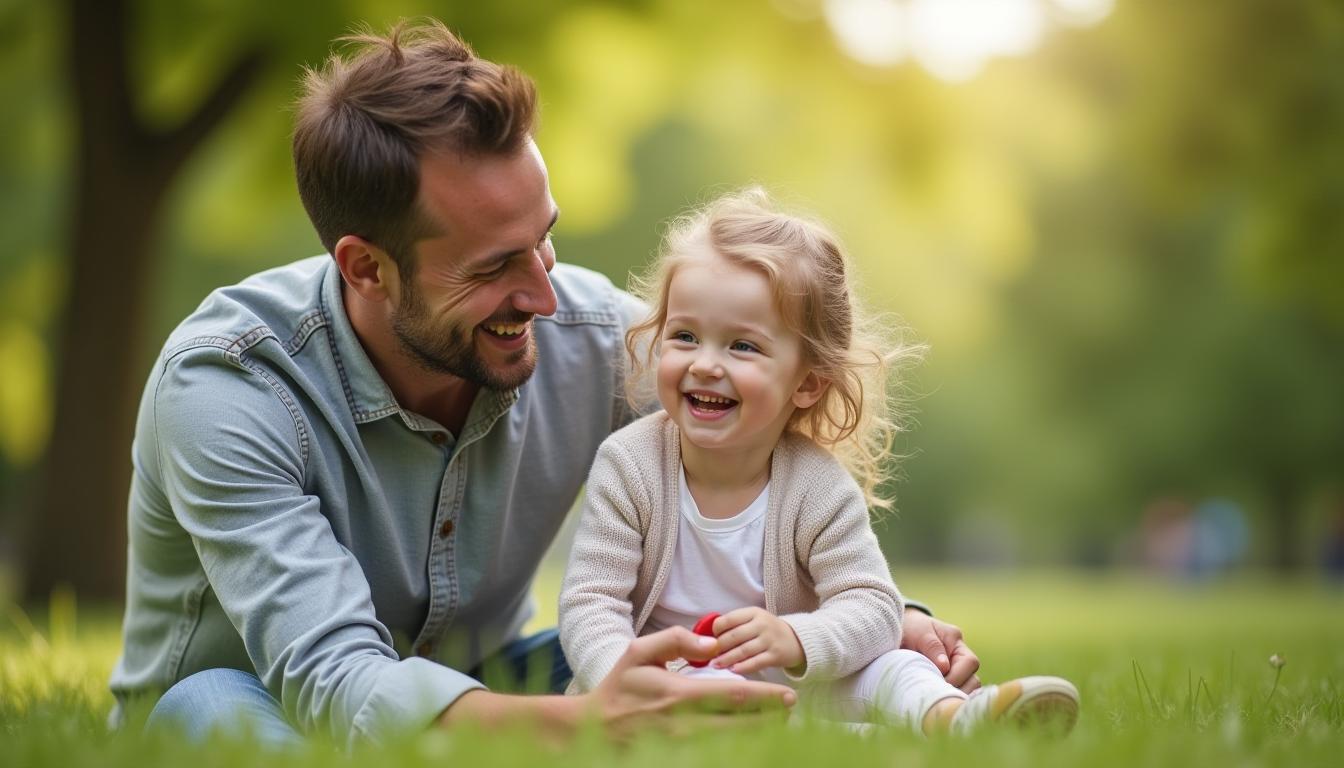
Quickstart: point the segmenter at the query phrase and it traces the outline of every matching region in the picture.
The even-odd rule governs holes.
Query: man
[[[264,739],[280,743],[314,731],[347,741],[384,738],[389,731],[471,721],[487,725],[529,719],[558,734],[591,716],[619,729],[677,707],[753,711],[793,703],[793,691],[764,683],[688,681],[663,669],[668,659],[711,657],[714,643],[677,629],[638,639],[598,691],[579,697],[507,695],[486,690],[478,679],[495,667],[521,679],[547,654],[546,686],[559,691],[568,675],[553,631],[522,639],[532,580],[604,437],[635,417],[623,401],[623,331],[644,308],[597,274],[556,264],[550,234],[559,214],[532,134],[534,86],[521,72],[480,59],[440,24],[357,37],[360,51],[308,74],[297,112],[293,149],[300,196],[329,255],[303,260],[215,292],[172,333],[144,389],[133,452],[135,470],[129,506],[130,550],[124,651],[111,680],[119,703],[167,689],[150,721],[176,720],[196,735],[244,715]],[[977,661],[953,627],[912,611],[905,643],[934,657],[956,683],[974,687]]]

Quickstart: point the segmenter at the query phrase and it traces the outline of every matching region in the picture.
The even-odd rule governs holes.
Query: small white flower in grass
[[[1273,697],[1277,689],[1282,673],[1282,668],[1286,665],[1286,660],[1278,654],[1272,654],[1268,661],[1270,665],[1275,671],[1275,677],[1272,689],[1266,699],[1266,704]]]

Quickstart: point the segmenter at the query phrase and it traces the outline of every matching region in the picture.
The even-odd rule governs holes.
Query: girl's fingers
[[[737,626],[718,635],[719,647],[723,654],[759,637],[763,628],[756,622],[752,621]]]
[[[755,616],[756,608],[749,607],[734,610],[720,616],[714,622],[712,628],[717,637],[734,628],[747,623]]]
[[[759,638],[753,638],[722,654],[710,663],[714,667],[731,669],[736,664],[767,650],[766,644]]]

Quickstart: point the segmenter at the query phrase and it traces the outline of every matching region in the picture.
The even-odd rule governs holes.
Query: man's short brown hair
[[[418,205],[419,160],[426,151],[453,151],[469,154],[507,154],[520,150],[531,134],[535,119],[535,85],[520,70],[483,60],[439,21],[429,20],[411,24],[400,22],[382,36],[366,30],[341,39],[354,47],[348,57],[333,53],[321,69],[308,69],[297,104],[293,151],[299,194],[323,245],[332,253],[339,238],[355,234],[387,251],[407,275],[414,270],[412,244],[439,231]]]

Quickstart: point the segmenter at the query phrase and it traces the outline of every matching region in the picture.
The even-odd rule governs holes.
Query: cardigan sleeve
[[[809,512],[804,519],[821,521],[819,526],[803,527],[797,532],[800,560],[813,581],[820,605],[817,610],[780,616],[793,628],[804,650],[805,666],[800,675],[786,669],[790,677],[801,682],[833,680],[855,673],[883,653],[900,647],[902,599],[890,576],[889,567],[871,527],[862,492],[844,470],[825,498],[807,500],[817,514]]]
[[[562,648],[574,675],[574,689],[581,693],[594,689],[611,670],[634,638],[632,595],[642,558],[643,540],[635,500],[629,495],[634,485],[625,475],[634,475],[629,457],[609,440],[600,447],[589,475],[580,521],[568,563],[559,602],[559,626]]]

